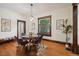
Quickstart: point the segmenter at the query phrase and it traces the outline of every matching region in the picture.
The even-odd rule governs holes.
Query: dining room
[[[76,15],[74,12],[74,10],[76,11],[75,7],[73,7],[77,5],[76,4],[68,3],[3,3],[1,4],[0,2],[0,56],[73,56],[77,55],[78,49],[78,44],[76,38],[75,40],[76,36],[72,33],[74,33],[78,34],[75,32],[73,32],[73,30],[75,31],[78,29],[74,29],[77,27],[73,27],[73,19],[77,19],[76,18],[72,16],[75,14]],[[74,26],[76,26],[75,24]],[[75,20],[74,21],[75,23]]]

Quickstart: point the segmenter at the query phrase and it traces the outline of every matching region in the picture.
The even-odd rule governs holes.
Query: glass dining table
[[[25,35],[21,37],[23,38],[27,38],[24,40],[27,40],[29,43],[38,37],[38,35]]]
[[[35,44],[31,42],[36,39],[38,36],[39,35],[26,35],[21,37],[26,39],[23,39],[23,42],[26,42],[27,39],[28,43],[24,46],[27,48],[28,54],[28,55],[32,55],[31,54],[34,47],[36,51],[37,47],[33,45]]]

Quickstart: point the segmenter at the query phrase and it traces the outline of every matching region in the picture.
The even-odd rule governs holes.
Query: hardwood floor
[[[47,56],[75,56],[77,54],[74,54],[70,51],[66,50],[64,44],[56,43],[57,42],[52,42],[44,40],[43,43],[44,44],[48,46],[48,47],[49,48],[45,49],[44,53],[45,52]]]
[[[44,49],[40,51],[39,50],[39,55],[44,56],[42,55],[47,56],[76,56],[78,54],[74,54],[70,51],[67,51],[64,47],[64,45],[62,44],[57,43],[44,40],[42,40],[41,44],[46,45],[48,47]],[[0,56],[24,56],[28,54],[29,52],[28,53],[27,49],[21,47],[17,47],[17,42],[15,41],[13,41],[8,43],[2,44],[0,44]],[[34,55],[38,52],[35,50],[30,51],[32,52],[32,55]]]
[[[15,56],[16,54],[16,48],[17,50],[16,45],[17,45],[16,41],[12,41],[7,43],[1,44],[0,45],[0,56]]]

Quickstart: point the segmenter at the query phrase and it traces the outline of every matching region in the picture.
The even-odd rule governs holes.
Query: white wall
[[[11,20],[11,32],[1,32],[1,24],[0,27],[0,38],[4,38],[9,37],[17,36],[17,22],[18,18],[20,20],[25,20],[25,18],[21,15],[20,14],[8,9],[1,7],[0,8],[0,25],[1,23],[1,18],[6,18]]]
[[[52,36],[50,37],[43,37],[47,39],[47,38],[51,40],[53,40],[65,42],[66,41],[65,38],[65,34],[63,34],[61,30],[56,30],[56,20],[61,19],[68,19],[70,24],[72,24],[72,6],[67,7],[61,8],[46,12],[47,13],[44,13],[37,15],[34,16],[34,20],[35,21],[31,22],[30,23],[29,16],[27,16],[26,27],[26,31],[28,35],[31,30],[36,34],[37,32],[38,34],[38,18],[41,17],[51,15],[52,17],[51,24],[52,22],[51,26],[52,24],[51,30],[52,34],[51,32]],[[24,20],[26,20],[25,17],[24,17],[21,15],[13,11],[3,8],[0,7],[0,18],[4,18],[11,19],[11,32],[1,32],[1,24],[0,27],[0,38],[10,37],[13,36],[17,35],[17,19]],[[33,25],[31,24],[34,23],[35,23],[35,29],[32,30]],[[71,38],[70,42],[72,42],[72,33],[70,36]],[[0,21],[1,23],[1,19]]]
[[[52,22],[52,28],[51,26],[52,30],[51,28],[52,32],[51,30],[52,34],[52,36],[50,37],[43,37],[45,38],[49,38],[47,39],[54,40],[63,42],[67,41],[65,39],[65,34],[63,34],[61,30],[56,30],[56,20],[61,19],[68,19],[69,20],[69,24],[73,25],[72,24],[72,6],[68,6],[70,7],[66,7],[58,9],[57,9],[50,11],[49,11],[45,13],[39,14],[41,15],[36,15],[34,20],[35,22],[35,33],[39,32],[38,31],[38,24],[37,26],[38,22],[38,18],[41,17],[51,15],[52,17],[51,24]],[[70,42],[72,42],[72,32],[71,35],[69,35],[71,39],[70,38]],[[30,25],[30,27],[31,27],[31,26]]]

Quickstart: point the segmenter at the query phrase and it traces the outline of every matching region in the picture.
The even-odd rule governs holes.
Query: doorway
[[[20,39],[21,37],[21,36],[26,34],[26,21],[21,20],[17,20],[17,38]]]

